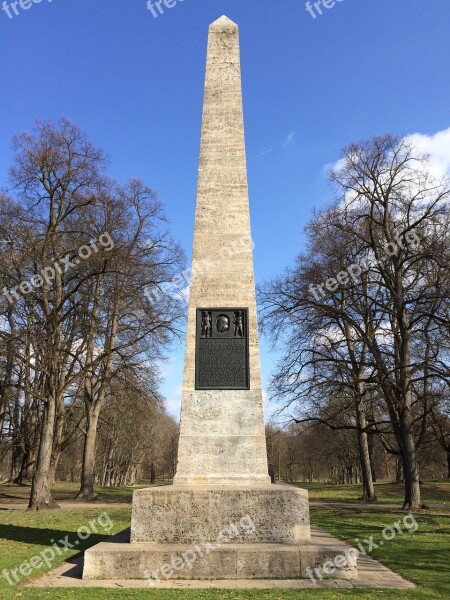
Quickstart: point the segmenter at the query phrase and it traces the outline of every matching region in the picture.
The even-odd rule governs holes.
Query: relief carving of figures
[[[234,324],[234,333],[235,337],[244,337],[243,312],[235,312],[235,317],[233,322]]]
[[[205,338],[211,337],[212,335],[212,316],[210,312],[208,312],[204,311],[203,313],[202,311],[201,332],[201,336]]]

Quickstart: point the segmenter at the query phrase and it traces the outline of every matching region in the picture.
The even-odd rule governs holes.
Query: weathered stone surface
[[[224,16],[211,25],[209,33],[196,210],[193,252],[193,265],[207,265],[207,269],[193,270],[190,289],[178,461],[174,483],[180,485],[242,483],[249,485],[269,482],[262,403],[262,394],[251,237],[245,154],[238,31],[237,25]],[[250,390],[195,390],[195,375],[196,310],[205,307],[230,308],[237,307],[248,308],[249,358]]]
[[[131,533],[131,543],[151,542],[166,543],[194,543],[206,541],[226,543],[270,543],[293,544],[310,539],[308,491],[288,485],[234,486],[213,485],[205,486],[194,486],[164,486],[134,491]]]
[[[311,576],[311,570],[316,570],[315,579],[335,579],[354,580],[358,578],[357,561],[358,552],[353,548],[335,540],[333,544],[307,544],[301,548],[301,576],[306,578]]]
[[[83,579],[146,579],[158,581],[168,579],[204,579],[221,577],[230,579],[285,578],[308,577],[307,568],[321,568],[326,560],[332,561],[350,551],[350,546],[341,545],[325,548],[320,544],[309,543],[299,545],[265,544],[222,544],[207,546],[201,544],[196,546],[176,544],[125,544],[101,543],[86,552]],[[334,570],[331,575],[321,570],[321,579],[353,580],[357,578],[356,561],[345,568]]]

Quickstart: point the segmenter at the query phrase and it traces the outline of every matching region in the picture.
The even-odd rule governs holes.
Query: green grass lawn
[[[309,490],[310,501],[331,502],[356,502],[361,495],[361,484],[331,486],[320,483],[309,484],[305,483],[299,483],[295,485]],[[450,508],[450,480],[442,480],[438,481],[427,481],[422,484],[422,501],[426,504],[439,504]],[[149,483],[136,486],[120,488],[96,486],[96,490],[100,497],[98,502],[105,503],[131,503],[133,491],[142,487],[150,487]],[[404,485],[400,483],[382,482],[375,484],[378,502],[382,504],[403,504]],[[19,486],[15,485],[0,484],[0,504],[23,504],[28,501],[30,490],[30,485]],[[56,500],[61,503],[73,503],[80,484],[67,482],[57,482],[52,490]],[[163,485],[169,483],[161,481],[154,485]]]
[[[151,597],[157,600],[173,600],[187,598],[191,600],[239,600],[258,598],[270,600],[291,599],[341,599],[353,597],[365,600],[386,599],[430,600],[450,598],[450,514],[435,512],[417,514],[418,532],[400,535],[372,553],[374,557],[420,586],[417,590],[289,590],[251,590],[247,591],[225,590],[123,590],[41,589],[27,588],[21,585],[10,586],[4,578],[0,579],[0,600],[51,598],[63,600],[74,599],[142,599]],[[42,551],[51,544],[51,540],[63,539],[67,534],[72,542],[76,539],[75,531],[81,526],[95,520],[105,510],[94,506],[88,509],[62,510],[40,513],[31,513],[19,511],[0,511],[0,575],[6,569],[12,570]],[[405,516],[402,512],[390,509],[342,508],[323,507],[311,509],[312,522],[324,527],[336,536],[351,542],[357,538],[361,540],[373,535],[375,541],[380,538],[382,529]],[[51,564],[52,569],[77,552],[130,525],[130,507],[111,507],[106,510],[113,524],[109,532],[99,531],[88,540],[80,543],[77,550],[70,550]],[[31,579],[50,569],[46,567],[34,572],[23,580]]]
[[[309,484],[303,483],[294,484],[309,490],[309,495],[310,501],[331,502],[353,502],[358,500],[361,496],[362,490],[360,484],[342,485],[326,485],[322,483],[315,483]],[[445,505],[450,508],[450,480],[441,480],[437,481],[427,481],[422,484],[421,489],[423,503],[432,505],[437,504]],[[377,497],[377,502],[383,504],[403,504],[404,483],[381,482],[375,484],[375,488]]]
[[[132,487],[108,487],[96,486],[96,492],[100,495],[99,502],[104,503],[131,503],[133,491],[140,488],[149,487],[153,487],[149,484],[143,484]],[[20,486],[5,484],[0,484],[0,504],[20,504],[27,503],[29,498],[31,487],[29,484]],[[79,483],[63,482],[57,482],[53,487],[53,494],[56,500],[61,503],[67,502],[72,503],[79,490]],[[164,485],[168,483],[160,481],[153,485]]]

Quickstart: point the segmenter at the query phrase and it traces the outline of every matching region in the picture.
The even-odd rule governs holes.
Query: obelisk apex
[[[263,412],[256,306],[245,153],[238,26],[225,15],[210,25],[209,31],[193,251],[193,260],[189,304],[178,462],[174,484],[221,484],[234,483],[251,485],[269,482]]]
[[[219,31],[238,31],[238,25],[230,19],[226,15],[225,14],[215,21],[210,25],[210,30]]]

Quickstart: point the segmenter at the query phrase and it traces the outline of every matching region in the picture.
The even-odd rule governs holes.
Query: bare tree
[[[265,309],[264,323],[276,338],[288,334],[285,355],[275,380],[276,389],[285,399],[286,405],[300,401],[303,405],[309,397],[304,393],[315,389],[314,375],[322,369],[321,392],[329,379],[331,349],[341,356],[335,366],[328,396],[329,401],[338,382],[352,392],[356,401],[357,429],[361,434],[377,432],[387,441],[392,437],[390,450],[401,454],[405,481],[405,507],[420,508],[420,489],[417,448],[422,443],[427,429],[433,381],[445,377],[445,355],[440,344],[426,342],[433,338],[436,317],[444,312],[449,299],[442,292],[448,279],[448,267],[442,264],[448,233],[448,206],[450,187],[447,179],[436,180],[428,170],[427,158],[419,155],[406,141],[387,136],[347,147],[338,169],[330,174],[336,188],[338,200],[334,206],[316,217],[309,229],[310,252],[298,258],[296,268],[263,288],[261,296]],[[367,385],[379,405],[378,423],[370,422],[357,409],[365,407],[358,398],[367,393]],[[357,282],[342,266],[347,256],[347,268],[356,263],[359,268]],[[327,417],[327,425],[344,429],[355,425],[341,423]],[[359,440],[364,444],[363,462],[367,462],[367,446],[360,434]],[[326,337],[326,343],[316,343],[319,337]],[[323,357],[324,345],[329,355]],[[306,389],[304,381],[313,383]]]
[[[165,304],[150,302],[152,288],[170,281],[184,266],[184,257],[180,247],[171,240],[166,231],[162,207],[153,192],[139,181],[133,179],[128,186],[110,191],[104,198],[100,222],[108,222],[112,237],[118,241],[103,263],[103,269],[97,269],[97,275],[90,279],[90,289],[86,297],[86,329],[83,336],[87,340],[84,370],[84,403],[86,408],[85,439],[81,486],[78,499],[95,499],[94,482],[95,449],[98,420],[107,399],[113,377],[117,377],[124,368],[128,373],[145,365],[147,370],[154,369],[162,351],[178,332],[177,325],[183,314],[183,308],[176,298],[165,297]]]
[[[60,458],[78,440],[81,428],[85,435],[81,496],[88,497],[94,495],[93,486],[96,432],[101,410],[112,393],[114,380],[120,378],[122,372],[137,374],[145,363],[155,395],[158,383],[156,363],[160,360],[164,349],[178,331],[178,320],[184,312],[177,299],[161,293],[161,287],[184,267],[183,253],[169,236],[162,207],[153,192],[137,179],[122,187],[104,177],[105,157],[102,151],[94,147],[80,130],[68,120],[62,120],[58,126],[38,121],[36,135],[23,134],[15,138],[16,159],[11,171],[11,191],[16,197],[15,201],[3,193],[0,198],[0,232],[6,250],[0,254],[0,278],[3,290],[1,301],[2,325],[0,332],[0,431],[2,447],[11,451],[11,475],[18,483],[33,474],[29,508],[39,510],[57,507],[50,493]]]

